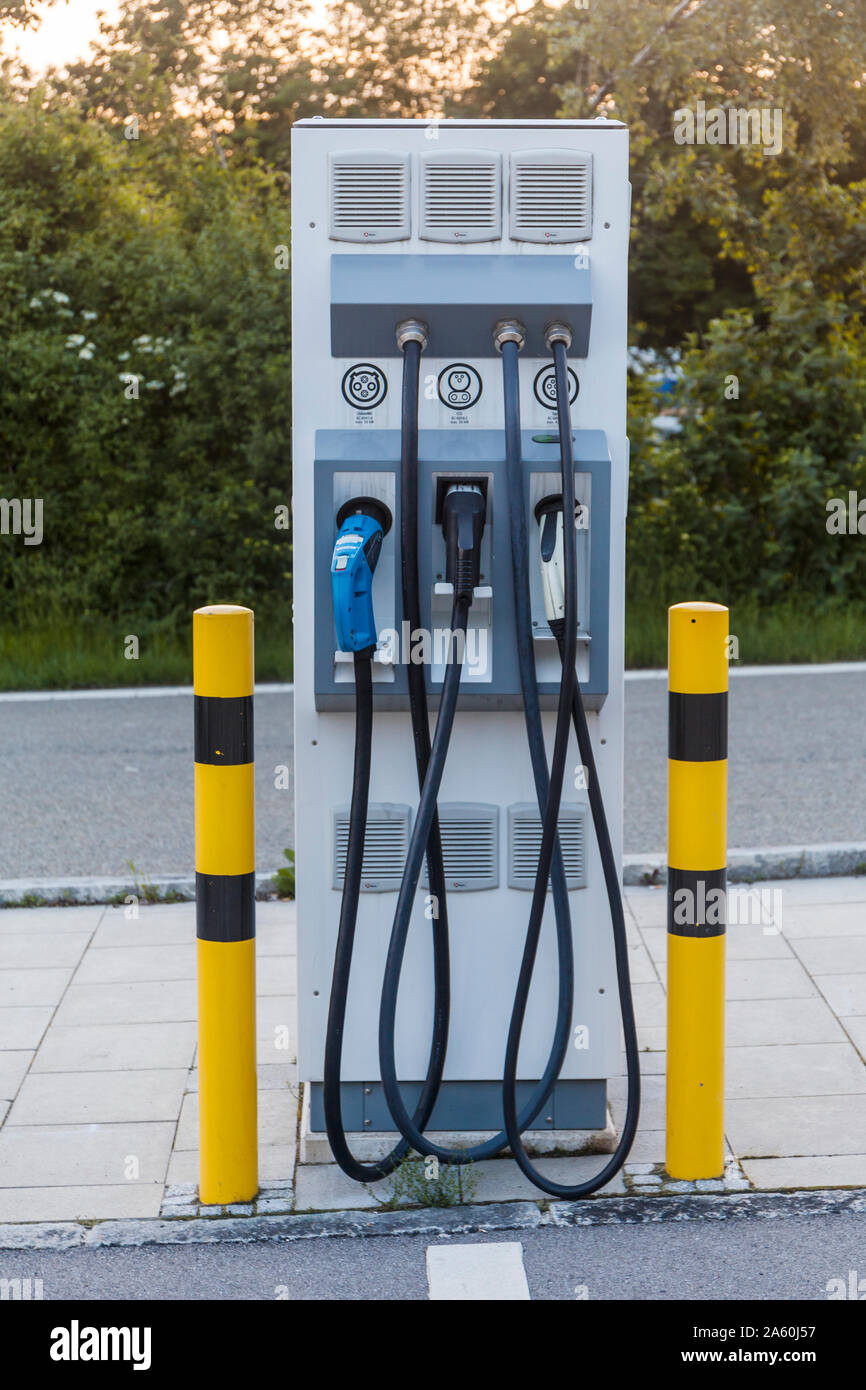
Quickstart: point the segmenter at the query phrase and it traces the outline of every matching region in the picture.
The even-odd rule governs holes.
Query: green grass
[[[124,658],[124,639],[134,624],[92,616],[72,622],[57,617],[18,625],[0,625],[0,690],[66,689],[192,683],[191,624],[181,632],[166,624],[141,628],[138,660]],[[761,608],[753,603],[731,605],[731,628],[739,643],[738,663],[746,664],[808,663],[866,659],[866,607],[841,603],[819,606],[814,602],[800,606],[790,604]],[[665,667],[667,656],[667,607],[663,601],[634,600],[628,607],[626,629],[626,665],[632,669]],[[292,679],[291,622],[289,606],[256,613],[256,673],[258,681],[284,681]]]
[[[761,607],[753,602],[731,604],[730,629],[739,644],[733,663],[746,665],[829,662],[866,660],[866,607],[840,602],[822,605],[813,600],[799,605],[790,603]],[[636,599],[628,606],[626,626],[626,666],[631,669],[664,667],[667,662],[667,608],[664,602],[654,603]]]
[[[68,689],[192,683],[191,620],[184,630],[178,631],[173,625],[143,625],[92,616],[77,620],[65,620],[57,616],[18,625],[0,625],[0,690]],[[256,614],[256,676],[259,681],[290,681],[292,673],[290,608],[286,607]],[[139,637],[139,659],[127,659],[124,655],[125,637],[132,631]]]

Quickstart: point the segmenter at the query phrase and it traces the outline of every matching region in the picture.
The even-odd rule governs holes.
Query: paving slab
[[[770,1098],[800,1096],[825,1096],[866,1093],[866,1069],[853,1046],[845,1041],[837,1043],[731,1047],[728,1052],[725,1069],[725,1091],[728,1098]]]
[[[809,907],[798,904],[786,906],[783,919],[784,935],[792,942],[801,938],[824,936],[866,936],[866,904],[859,902],[846,902],[829,905],[817,905]]]
[[[284,1145],[296,1142],[298,1098],[287,1086],[281,1089],[269,1089],[258,1093],[258,1129],[260,1149],[269,1145]],[[174,1146],[176,1151],[198,1148],[198,1092],[189,1092],[184,1097]]]
[[[73,966],[62,968],[43,968],[37,969],[15,968],[0,969],[0,1007],[54,1006],[58,1004],[72,976]]]
[[[741,1046],[766,1046],[845,1042],[846,1032],[824,999],[816,995],[809,998],[744,999],[729,1001],[726,1007],[726,1044],[729,1049]]]
[[[0,1188],[0,1223],[80,1221],[145,1218],[159,1217],[163,1186],[161,1182],[135,1184],[70,1187],[57,1186],[47,1187]]]
[[[642,1079],[641,1094],[641,1110],[640,1121],[641,1127],[663,1130],[665,1126],[665,1075],[644,1075]],[[621,1128],[625,1118],[627,1083],[625,1077],[612,1078],[608,1085],[608,1100],[617,1130]]]
[[[86,1123],[109,1124],[146,1121],[175,1121],[187,1078],[186,1070],[162,1070],[58,1072],[30,1073],[23,1083],[6,1121],[4,1133],[14,1126],[55,1125]]]
[[[769,960],[732,960],[727,963],[727,998],[733,1000],[744,999],[807,998],[816,994],[816,988],[803,966],[795,959],[773,959]]]
[[[642,1119],[629,1156],[629,1161],[646,1162],[652,1165],[662,1164],[665,1160],[666,1134],[664,1128],[657,1128],[645,1127]]]
[[[813,977],[840,974],[862,974],[866,983],[866,934],[859,935],[808,937],[798,938],[793,944],[796,954]]]
[[[36,1049],[52,1019],[53,1009],[49,1006],[31,1006],[27,1007],[8,1006],[0,1008],[0,1050]]]
[[[61,907],[0,908],[0,936],[11,934],[23,934],[29,936],[39,933],[56,934],[64,932],[94,932],[107,909],[104,904]]]
[[[844,1026],[847,1032],[862,1058],[866,1062],[866,1016],[846,1016]]]
[[[659,972],[649,952],[644,944],[640,942],[633,942],[629,944],[628,956],[630,980],[633,986],[645,983],[655,983],[659,981]]]
[[[667,886],[625,889],[624,895],[626,906],[640,928],[655,926],[665,927],[667,922]]]
[[[183,944],[166,944],[158,946],[131,945],[115,947],[104,947],[90,951],[77,972],[76,981],[77,985],[127,983],[157,981],[195,980],[196,962],[194,941]]]
[[[10,1051],[0,1051],[0,1100],[10,1101],[14,1098],[35,1055],[34,1050],[12,1050]]]
[[[299,1165],[296,1176],[295,1191],[295,1208],[297,1212],[354,1209],[376,1209],[389,1201],[391,1190],[387,1179],[370,1185],[370,1189],[349,1178],[336,1164]]]
[[[191,1066],[196,1044],[196,1024],[189,1022],[99,1024],[71,1026],[56,1025],[51,1028],[40,1049],[33,1066],[34,1073],[49,1072],[119,1071],[123,1073],[162,1068],[188,1070]],[[2,1075],[2,1054],[0,1054],[0,1075]]]
[[[40,932],[29,934],[20,932],[0,935],[0,971],[12,968],[28,968],[33,969],[75,966],[79,961],[91,939],[91,932],[66,932],[58,933]]]
[[[296,999],[297,989],[297,969],[295,956],[275,955],[268,956],[266,967],[260,966],[257,975],[257,992],[260,998],[279,996],[285,999]]]
[[[149,906],[141,909],[136,917],[126,918],[122,910],[107,909],[93,937],[92,947],[96,949],[131,946],[149,946],[153,947],[190,944],[195,938],[195,924],[186,917],[180,917],[174,911],[170,914],[156,906]]]
[[[658,981],[650,983],[636,983],[632,991],[636,1020],[640,1028],[660,1027],[666,1025],[666,997],[663,985]]]
[[[145,1022],[196,1021],[196,994],[195,981],[191,980],[113,984],[71,985],[55,1017],[55,1023],[66,1026],[129,1022],[134,1023]]]
[[[815,975],[815,983],[836,1015],[843,1021],[849,1017],[866,1015],[866,974],[844,975]]]
[[[539,1200],[539,1191],[510,1158],[487,1160],[471,1165],[467,1180],[467,1201],[488,1202],[522,1200]],[[574,1185],[584,1182],[598,1174],[609,1159],[609,1154],[596,1156],[546,1157],[533,1159],[533,1165],[544,1176],[559,1184]],[[614,1195],[626,1191],[623,1175],[619,1173],[598,1192],[604,1195]]]
[[[784,934],[766,931],[757,925],[729,927],[726,933],[726,961],[785,958],[794,959],[794,953]],[[642,936],[663,980],[666,967],[668,935],[666,927],[643,927]]]
[[[766,1099],[732,1099],[726,1104],[726,1129],[735,1152],[742,1158],[815,1156],[826,1154],[828,1149],[837,1154],[857,1154],[866,1152],[866,1096],[862,1095],[775,1098],[771,1105]]]
[[[773,1159],[745,1159],[741,1165],[754,1187],[763,1190],[832,1189],[849,1187],[866,1189],[866,1154],[827,1155]]]
[[[119,1186],[131,1172],[130,1183],[161,1183],[165,1179],[175,1126],[173,1122],[122,1124],[89,1124],[69,1126],[4,1126],[0,1134],[0,1174],[6,1188],[105,1185]]]

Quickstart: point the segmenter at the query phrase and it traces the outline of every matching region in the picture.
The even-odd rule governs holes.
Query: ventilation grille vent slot
[[[474,891],[497,888],[499,880],[499,808],[494,805],[466,803],[441,803],[438,807],[446,884],[449,892]],[[430,889],[425,860],[422,880],[425,889]]]
[[[409,156],[383,152],[359,152],[330,155],[330,239],[361,243],[395,241],[408,238],[410,233],[409,195]]]
[[[541,821],[537,806],[530,802],[510,807],[508,812],[509,832],[509,888],[533,891],[541,842]],[[559,838],[563,856],[567,885],[570,890],[586,887],[585,828],[585,806],[561,806],[558,824]]]
[[[500,239],[502,232],[501,190],[501,160],[498,154],[485,152],[475,153],[467,151],[449,154],[429,153],[420,156],[421,194],[421,212],[420,235],[422,239],[439,242],[463,243]]]
[[[369,806],[362,867],[361,891],[380,892],[397,890],[400,886],[408,848],[410,820],[410,807],[383,803]],[[349,807],[336,809],[333,813],[333,888],[342,891],[345,874],[349,827]]]
[[[511,155],[510,233],[513,239],[547,244],[586,240],[591,237],[592,215],[592,158],[591,154],[563,151],[528,151]]]

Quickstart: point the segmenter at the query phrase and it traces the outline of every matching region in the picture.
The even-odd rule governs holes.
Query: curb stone
[[[860,876],[866,874],[866,844],[850,843],[829,843],[806,846],[787,846],[734,849],[728,853],[727,880],[729,884],[845,876]],[[635,854],[623,856],[623,884],[627,887],[663,885],[667,882],[666,855],[661,854]]]
[[[829,843],[806,846],[785,846],[731,850],[728,859],[728,884],[844,876],[866,876],[866,843]],[[123,878],[69,878],[47,879],[0,879],[0,907],[30,899],[34,906],[70,905],[107,903],[129,895],[141,896],[141,887]],[[666,855],[642,853],[623,856],[623,886],[630,887],[666,884]],[[172,901],[193,901],[195,897],[195,878],[189,874],[155,876],[147,879],[147,887],[159,895],[172,894]],[[275,898],[275,871],[256,873],[256,894],[258,898]]]
[[[156,906],[168,902],[195,901],[195,876],[190,874],[143,877],[137,886],[132,880],[122,878],[78,877],[43,879],[0,879],[0,907],[16,904],[31,906],[62,906],[108,904],[129,896],[146,899],[146,893],[152,892],[157,895]],[[274,882],[277,870],[256,872],[256,898],[277,898]]]
[[[37,1223],[0,1225],[0,1249],[69,1249],[256,1242],[267,1240],[295,1241],[312,1239],[405,1236],[442,1237],[525,1229],[737,1219],[754,1220],[866,1213],[866,1189],[829,1189],[795,1193],[741,1193],[720,1196],[704,1194],[634,1196],[590,1199],[582,1202],[520,1202],[465,1206],[459,1209],[388,1212],[363,1211],[227,1218],[196,1218],[185,1221],[153,1219],[115,1220],[92,1223]]]

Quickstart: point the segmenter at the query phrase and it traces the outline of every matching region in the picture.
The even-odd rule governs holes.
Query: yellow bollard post
[[[690,602],[669,608],[668,898],[666,1169],[674,1179],[718,1178],[724,1170],[724,1045],[727,807],[728,608],[717,604]]]
[[[242,606],[218,605],[197,609],[193,616],[195,727],[195,815],[200,1173],[200,1200],[207,1205],[250,1201],[258,1191],[255,977],[255,878],[253,723],[254,649],[252,610]]]

